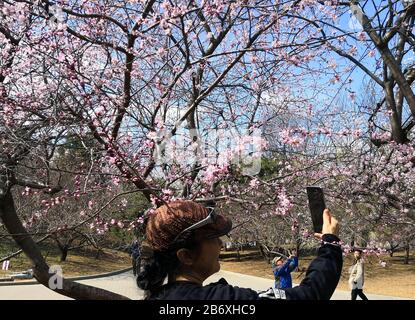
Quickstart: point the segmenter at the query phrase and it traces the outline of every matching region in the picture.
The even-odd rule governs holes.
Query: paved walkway
[[[206,280],[207,283],[216,281],[222,277],[226,279],[228,283],[236,286],[243,287],[247,287],[251,288],[255,290],[263,290],[267,289],[273,285],[273,280],[233,272],[221,270],[221,271],[213,275]],[[350,291],[336,290],[331,299],[332,300],[350,300]],[[371,300],[401,300],[406,298],[395,297],[380,295],[370,294],[364,293]]]
[[[103,278],[90,279],[76,281],[78,282],[105,289],[128,297],[132,299],[143,299],[143,292],[137,288],[134,276],[131,271],[128,272]],[[73,300],[70,298],[59,294],[39,284],[32,284],[28,285],[16,285],[0,286],[0,300]]]
[[[0,300],[69,300],[70,298],[63,296],[52,291],[41,285],[35,284],[30,285],[14,285],[0,286]],[[98,287],[118,293],[133,299],[142,299],[144,293],[137,288],[132,271],[120,274],[103,278],[83,280],[77,281],[79,282]],[[222,270],[205,280],[205,284],[216,281],[223,276],[230,284],[241,287],[248,287],[257,290],[262,290],[267,289],[273,285],[273,280],[252,276]],[[350,300],[350,294],[348,291],[336,290],[331,300]],[[399,300],[404,298],[380,295],[366,294],[370,300]]]

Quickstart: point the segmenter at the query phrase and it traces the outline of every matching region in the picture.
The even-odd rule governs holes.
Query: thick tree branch
[[[49,267],[36,244],[23,226],[15,210],[13,198],[10,190],[6,194],[6,195],[0,198],[0,217],[9,233],[10,233],[15,241],[31,261],[33,265],[34,275],[37,280],[46,287],[52,290],[50,285],[51,277],[56,278],[56,275],[52,274]],[[53,289],[57,293],[76,299],[110,300],[126,300],[128,298],[106,290],[78,283],[66,279],[62,277],[62,288]]]

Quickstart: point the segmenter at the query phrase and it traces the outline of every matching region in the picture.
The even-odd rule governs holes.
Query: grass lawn
[[[70,251],[65,262],[60,262],[60,257],[58,252],[54,250],[43,252],[49,265],[61,265],[64,277],[69,277],[89,275],[104,273],[126,268],[131,266],[131,261],[128,253],[108,249],[104,249],[97,260],[96,256],[96,252],[84,250]],[[8,276],[12,273],[27,270],[30,266],[30,262],[23,253],[18,256],[10,260],[10,266],[8,271],[0,270],[0,277]],[[5,256],[5,252],[0,252],[2,257]]]
[[[403,265],[403,253],[397,253],[392,258],[387,255],[380,257],[387,262],[386,268],[380,265],[378,257],[366,257],[364,292],[368,293],[395,296],[415,299],[415,257],[412,255],[408,265]],[[221,266],[222,270],[232,271],[265,278],[274,279],[271,269],[271,265],[264,261],[259,252],[254,250],[241,252],[241,261],[237,261],[234,251],[222,252],[221,257]],[[342,276],[337,289],[349,291],[348,281],[348,270],[352,262],[352,255],[348,255],[344,260]],[[314,257],[300,257],[299,265],[299,269],[307,268],[309,264]],[[293,283],[299,283],[304,277],[306,272],[292,272]]]

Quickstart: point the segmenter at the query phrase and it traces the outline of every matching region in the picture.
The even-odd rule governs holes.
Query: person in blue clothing
[[[275,288],[279,289],[292,288],[292,283],[291,272],[295,270],[298,266],[298,259],[295,255],[291,255],[286,260],[281,257],[277,257],[273,259],[272,263],[275,280]]]

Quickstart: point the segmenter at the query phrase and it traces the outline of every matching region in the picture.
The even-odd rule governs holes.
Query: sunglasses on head
[[[198,229],[207,225],[215,223],[217,218],[217,215],[213,207],[208,207],[206,208],[210,211],[207,217],[199,221],[185,229],[178,234],[173,241],[173,243],[177,242],[184,234],[187,234],[192,231]]]

